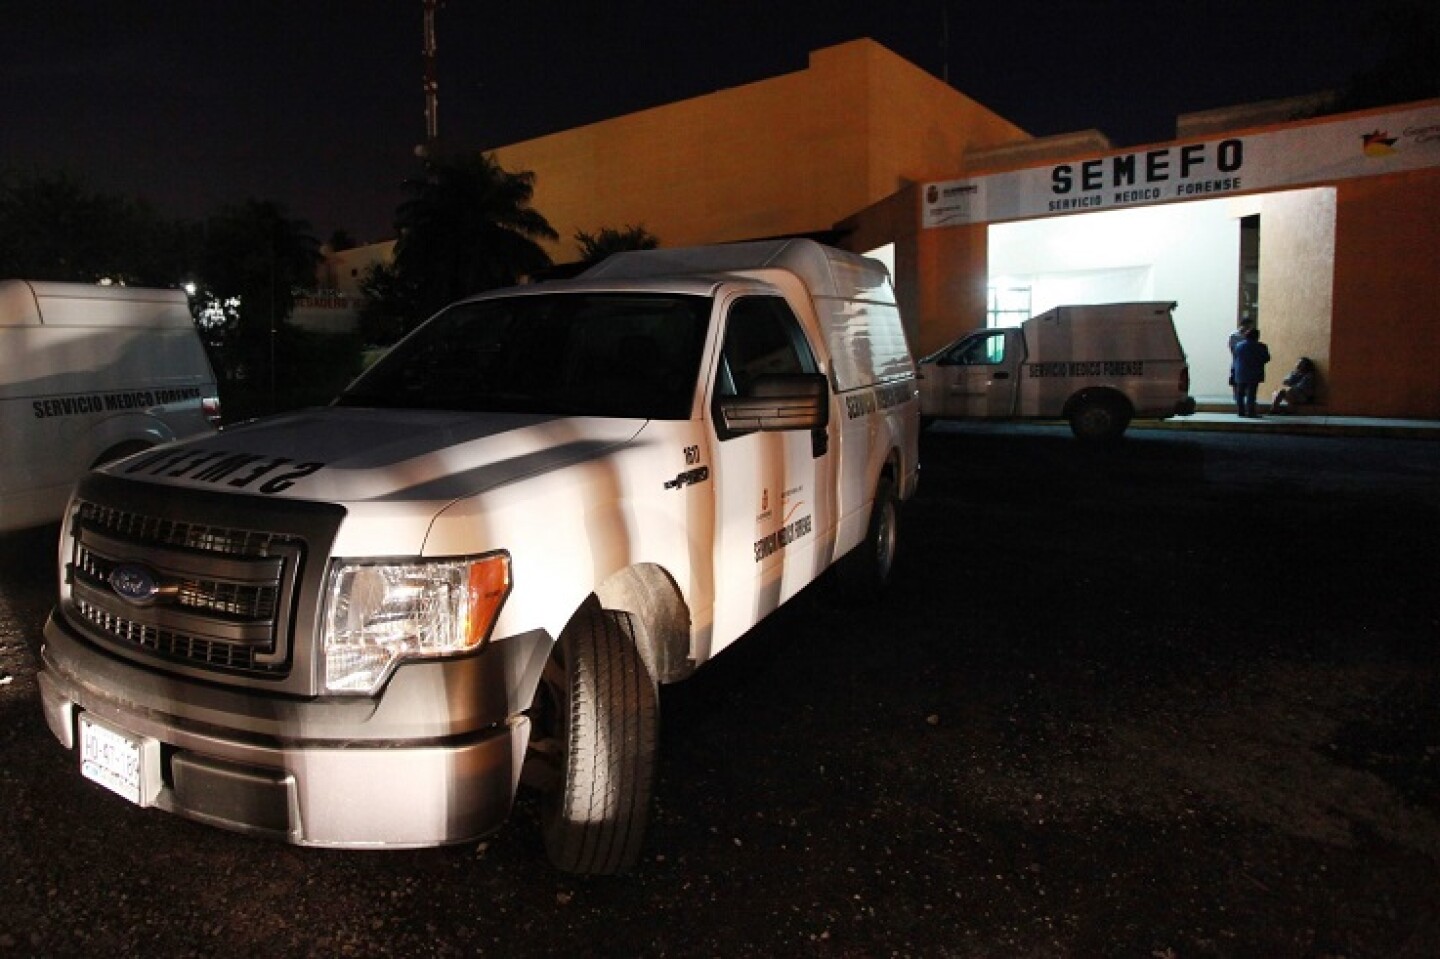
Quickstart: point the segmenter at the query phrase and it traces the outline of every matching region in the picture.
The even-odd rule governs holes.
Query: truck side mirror
[[[717,396],[717,431],[723,439],[753,431],[818,430],[828,426],[829,394],[827,378],[822,374],[790,374],[758,376],[744,396]]]

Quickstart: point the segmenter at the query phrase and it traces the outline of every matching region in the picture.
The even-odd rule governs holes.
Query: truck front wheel
[[[1069,421],[1073,434],[1080,440],[1090,442],[1109,442],[1119,439],[1128,427],[1130,419],[1129,411],[1120,401],[1107,397],[1094,397],[1082,401],[1069,413]]]
[[[553,762],[553,773],[540,799],[542,827],[547,853],[555,866],[563,871],[591,875],[614,874],[633,866],[638,860],[649,815],[658,739],[658,691],[634,644],[627,614],[602,608],[594,600],[579,613],[563,633],[542,677],[541,706],[536,715],[536,750]]]

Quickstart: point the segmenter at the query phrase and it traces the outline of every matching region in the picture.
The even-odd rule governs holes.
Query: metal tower
[[[438,138],[438,81],[436,71],[436,39],[435,16],[441,0],[423,0],[424,13],[423,26],[424,87],[425,101],[426,136],[425,144],[427,147],[434,144]]]

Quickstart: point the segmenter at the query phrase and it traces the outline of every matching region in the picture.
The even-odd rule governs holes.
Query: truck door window
[[[752,296],[738,299],[730,311],[721,356],[717,394],[724,396],[746,396],[756,378],[761,376],[812,373],[818,372],[818,366],[797,319],[782,297]]]
[[[973,337],[960,344],[949,358],[950,362],[957,365],[998,365],[1004,362],[1005,354],[1005,337],[1002,331]]]

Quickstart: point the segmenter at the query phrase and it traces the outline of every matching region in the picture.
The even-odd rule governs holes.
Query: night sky
[[[1151,0],[1043,0],[874,2],[775,0],[572,3],[447,0],[437,15],[440,137],[457,146],[489,148],[802,69],[812,49],[869,36],[930,73],[948,76],[953,86],[1037,136],[1098,127],[1119,146],[1169,139],[1176,114],[1338,88],[1375,58],[1363,31],[1375,4],[1366,0]],[[0,38],[0,94],[4,103],[0,167],[31,173],[69,172],[96,191],[146,199],[169,217],[199,218],[221,204],[252,198],[278,201],[322,238],[339,227],[362,241],[388,238],[402,180],[417,170],[413,149],[425,136],[421,0],[219,0],[100,2],[7,0]]]

